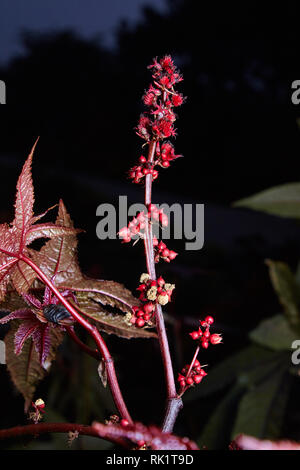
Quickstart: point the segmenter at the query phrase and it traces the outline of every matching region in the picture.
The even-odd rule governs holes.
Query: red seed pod
[[[162,277],[161,275],[157,280],[157,284],[161,287],[163,287],[165,284],[165,282],[163,278]]]
[[[206,349],[208,348],[209,344],[206,340],[205,341],[201,341],[203,342],[201,343],[203,348]]]
[[[205,318],[205,322],[206,322],[210,325],[214,323],[214,320],[212,316],[208,316]]]
[[[186,384],[186,382],[183,378],[183,380],[179,381],[180,386],[182,389],[185,388]]]
[[[170,250],[169,251],[169,258],[170,260],[174,260],[178,254],[179,253],[174,252],[176,251]]]
[[[139,318],[143,318],[144,317],[144,313],[143,310],[139,310],[136,314],[137,317]]]
[[[169,257],[169,252],[170,254],[169,249],[165,248],[162,253],[162,256],[166,258]]]
[[[160,216],[160,221],[163,227],[167,227],[168,225],[168,218],[167,214],[162,213]]]
[[[193,340],[197,340],[199,338],[199,334],[198,331],[194,331],[190,333],[189,334]]]
[[[186,377],[186,382],[188,385],[192,385],[193,383],[194,382],[192,377],[188,377],[187,379]]]
[[[200,367],[200,362],[196,359],[194,362],[194,367]]]
[[[140,318],[139,317],[136,321],[136,323],[135,323],[137,327],[142,328],[145,324],[145,323],[144,319]]]
[[[145,313],[143,317],[143,320],[144,318],[145,322],[148,322],[149,321],[151,317],[150,314],[146,313]]]
[[[153,312],[154,308],[154,304],[150,302],[149,302],[145,304],[144,307],[144,312],[149,314],[149,313]]]
[[[122,427],[127,427],[129,424],[128,420],[126,419],[121,419],[120,424]]]
[[[160,241],[158,245],[158,249],[161,251],[162,251],[166,248],[166,244],[161,241]]]
[[[198,384],[202,381],[203,377],[200,375],[194,375],[193,378],[194,383]]]
[[[215,345],[216,344],[218,344],[222,342],[222,338],[220,334],[212,334],[210,337],[210,342]]]
[[[143,156],[140,156],[139,161],[142,163],[146,163],[147,159]]]

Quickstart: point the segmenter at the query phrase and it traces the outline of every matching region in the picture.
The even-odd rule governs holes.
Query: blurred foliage
[[[283,314],[278,314],[261,321],[249,334],[251,345],[215,366],[201,386],[193,390],[188,397],[188,401],[193,403],[219,391],[225,390],[220,402],[214,409],[203,428],[198,444],[213,449],[226,447],[238,434],[244,434],[263,439],[285,438],[283,431],[287,414],[288,405],[293,386],[299,387],[300,379],[300,365],[292,363],[292,343],[300,337],[300,295],[299,266],[295,274],[291,270],[287,264],[279,261],[267,260],[270,278],[273,287],[284,310]],[[300,183],[272,189],[239,202],[235,205],[257,209],[280,216],[299,217],[299,207],[297,207],[297,193],[300,201]],[[292,186],[291,192],[286,189]],[[299,432],[296,437],[300,439]]]

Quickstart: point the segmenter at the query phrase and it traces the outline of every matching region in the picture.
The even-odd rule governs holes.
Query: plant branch
[[[162,428],[164,432],[171,432],[178,414],[183,405],[181,399],[177,397],[177,395],[171,358],[162,310],[160,305],[156,305],[156,324],[159,342],[163,363],[167,388],[167,402],[164,420]],[[148,273],[152,280],[156,280],[156,274],[154,257],[153,240],[152,228],[151,221],[146,222],[144,243],[145,247],[146,261]],[[152,175],[148,174],[145,179],[145,204],[148,208],[151,203],[152,193]],[[152,141],[149,145],[148,162],[151,163],[153,162],[156,145],[156,141]]]
[[[65,328],[67,332],[72,339],[81,349],[92,357],[93,357],[98,360],[100,360],[103,358],[102,357],[98,350],[96,348],[95,350],[91,348],[82,342],[78,337],[75,332],[73,327],[67,326],[65,326]]]
[[[101,355],[102,356],[106,366],[107,378],[113,397],[116,406],[122,418],[126,419],[132,424],[132,420],[125,404],[118,382],[116,375],[113,361],[105,342],[96,327],[92,325],[79,314],[76,310],[59,291],[54,285],[33,261],[25,256],[21,254],[17,257],[30,266],[38,275],[44,284],[48,286],[54,294],[73,317],[82,327],[86,329],[93,338]]]
[[[125,443],[125,440],[117,437],[107,436],[105,430],[105,425],[103,425],[101,429],[97,429],[97,430],[93,427],[80,424],[64,423],[40,423],[36,424],[32,424],[24,426],[17,426],[12,428],[0,430],[0,440],[3,439],[14,438],[22,436],[30,435],[35,436],[46,433],[66,433],[78,431],[77,432],[82,435],[86,435],[103,439],[108,440],[116,444],[118,444],[124,447]]]

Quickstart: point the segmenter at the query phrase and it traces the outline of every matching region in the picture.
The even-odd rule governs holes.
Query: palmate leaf
[[[6,363],[13,382],[19,392],[23,395],[25,402],[25,411],[26,413],[33,397],[38,382],[44,378],[48,371],[52,362],[55,357],[57,348],[63,339],[63,333],[58,329],[51,329],[51,345],[47,359],[47,361],[43,367],[41,366],[39,356],[34,346],[31,337],[26,341],[19,356],[15,354],[15,336],[20,326],[20,321],[16,320],[12,322],[9,333],[5,336],[6,354]]]
[[[15,335],[15,347],[14,351],[16,355],[20,354],[27,339],[32,338],[36,352],[38,353],[41,366],[45,366],[51,347],[51,330],[58,328],[50,323],[40,321],[39,319],[32,310],[28,308],[17,310],[0,319],[0,324],[4,324],[16,319],[22,321]]]
[[[83,275],[79,266],[77,258],[77,238],[75,234],[74,235],[60,236],[48,241],[40,250],[33,255],[33,259],[37,263],[49,279],[55,276],[55,284],[62,289],[69,289],[75,292],[78,301],[78,305],[74,305],[84,314],[95,321],[99,329],[108,333],[112,333],[125,338],[135,338],[140,337],[145,338],[156,337],[155,333],[129,325],[126,323],[124,314],[117,312],[111,312],[104,309],[103,306],[108,306],[125,313],[132,313],[132,307],[139,304],[139,300],[134,297],[131,292],[118,282],[92,279]],[[73,228],[73,223],[66,209],[62,200],[60,200],[57,220],[55,223],[68,228]]]
[[[286,374],[289,365],[288,361],[284,360],[269,374],[267,372],[260,382],[254,383],[243,397],[240,402],[235,423],[232,433],[233,440],[238,435],[242,433],[249,434],[256,437],[263,438],[277,438],[280,434],[285,409],[291,388],[286,386],[288,377]]]
[[[274,436],[279,430],[281,425],[285,404],[290,390],[283,383],[283,376],[289,367],[289,357],[288,353],[275,353],[273,352],[268,361],[259,363],[247,369],[245,363],[244,368],[237,376],[232,386],[218,405],[203,430],[199,441],[199,445],[205,445],[211,449],[222,448],[231,441],[232,436],[236,436],[237,433],[245,431],[252,426],[252,432],[260,430],[267,436],[272,434]],[[286,396],[280,404],[281,410],[274,414],[271,404],[277,405],[277,397],[279,401],[283,390]],[[251,397],[251,405],[244,413],[248,416],[244,419],[240,409],[246,405],[249,397]]]
[[[15,215],[13,223],[10,225],[4,224],[0,225],[0,301],[4,299],[8,283],[11,282],[16,290],[21,294],[27,292],[37,275],[27,264],[16,257],[21,254],[31,258],[34,252],[26,247],[35,240],[41,238],[52,238],[61,235],[72,234],[77,231],[73,228],[68,228],[51,223],[35,224],[47,211],[39,216],[34,216],[33,212],[34,196],[34,192],[32,180],[31,169],[33,155],[37,141],[33,147],[30,154],[25,163],[17,183],[17,190],[15,206]]]
[[[80,281],[83,277],[77,258],[77,248],[78,242],[76,234],[74,233],[70,235],[63,233],[63,234],[50,240],[43,246],[39,252],[34,252],[33,259],[39,266],[46,276],[50,279],[55,275],[55,283],[58,287],[63,283],[69,280],[73,282]],[[58,215],[55,223],[57,226],[61,226],[67,229],[74,229],[73,223],[68,213],[62,200],[59,201]]]

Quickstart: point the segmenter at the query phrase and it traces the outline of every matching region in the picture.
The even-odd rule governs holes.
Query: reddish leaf
[[[104,331],[110,334],[116,334],[117,336],[129,339],[132,338],[146,338],[157,337],[156,333],[143,328],[138,328],[128,322],[124,314],[108,312],[100,303],[95,300],[93,292],[84,292],[78,291],[76,294],[78,303],[76,307],[80,312],[96,322],[96,324],[100,331]],[[105,281],[97,281],[100,283]]]
[[[4,299],[8,283],[11,281],[15,289],[21,294],[26,293],[37,277],[36,273],[25,263],[17,258],[21,254],[31,258],[35,251],[27,248],[34,240],[41,238],[52,238],[64,235],[72,235],[78,231],[72,228],[51,223],[35,224],[47,211],[38,216],[33,216],[34,193],[32,181],[31,169],[33,153],[37,142],[34,145],[30,154],[24,165],[17,183],[17,190],[15,208],[15,217],[13,222],[10,227],[6,224],[0,225],[0,301]]]
[[[77,259],[77,239],[76,235],[66,236],[65,234],[48,241],[39,252],[34,253],[33,259],[47,276],[49,278],[55,277],[55,284],[61,288],[69,289],[75,292],[79,302],[78,306],[81,312],[97,322],[99,329],[125,338],[142,337],[147,338],[156,336],[156,334],[143,329],[139,329],[129,324],[123,314],[117,313],[112,313],[105,310],[101,305],[108,305],[118,309],[125,313],[131,313],[133,305],[138,305],[139,301],[122,285],[116,282],[91,279],[84,276],[81,272]],[[73,223],[61,199],[59,205],[58,215],[56,223],[64,227],[73,229]]]
[[[24,321],[22,322],[17,331],[15,335],[15,354],[18,355],[21,353],[23,347],[25,342],[28,338],[32,337],[35,330],[39,328],[39,325],[38,325],[36,320],[32,318],[28,319],[30,320]],[[37,353],[38,351],[36,347]]]
[[[78,245],[76,234],[68,234],[68,232],[64,232],[59,236],[50,240],[43,246],[39,252],[35,252],[33,258],[47,277],[51,278],[55,275],[55,284],[58,286],[70,279],[75,280],[79,280],[83,277],[77,261],[77,243]],[[56,225],[62,227],[66,230],[74,231],[74,227],[73,223],[66,209],[62,200],[60,200]]]
[[[242,450],[300,450],[300,444],[298,443],[286,440],[279,441],[261,440],[250,436],[244,435],[240,435],[235,439],[234,443]]]
[[[91,299],[96,302],[118,308],[125,313],[132,313],[132,307],[137,305],[141,302],[134,297],[132,293],[121,284],[114,281],[100,280],[88,278],[85,277],[78,281],[65,283],[64,287],[68,288],[78,293],[84,293]]]
[[[15,354],[18,355],[22,352],[22,349],[26,340],[31,337],[33,341],[36,351],[39,355],[41,366],[44,366],[50,351],[51,345],[51,339],[50,330],[56,328],[45,321],[45,322],[40,321],[33,311],[29,309],[22,309],[11,313],[0,320],[0,324],[6,323],[12,320],[18,319],[23,320],[18,329],[15,335]]]
[[[186,438],[182,438],[169,433],[163,433],[159,428],[152,426],[147,427],[140,423],[136,423],[123,427],[119,425],[111,425],[113,424],[106,425],[99,423],[94,423],[93,428],[98,432],[101,437],[105,436],[110,439],[120,443],[120,439],[124,439],[124,446],[126,446],[126,442],[130,441],[134,447],[137,445],[139,441],[143,441],[146,443],[147,447],[153,450],[200,450],[195,443]]]
[[[16,387],[22,394],[25,400],[25,411],[26,413],[33,397],[37,383],[46,375],[50,367],[51,363],[55,357],[57,349],[63,338],[63,332],[59,329],[51,328],[51,348],[48,355],[47,362],[44,363],[45,367],[41,367],[39,357],[33,345],[33,341],[29,338],[25,343],[20,354],[16,355],[14,351],[15,347],[15,336],[20,326],[20,322],[17,320],[12,322],[10,329],[5,338],[6,354],[6,363],[13,382]]]

